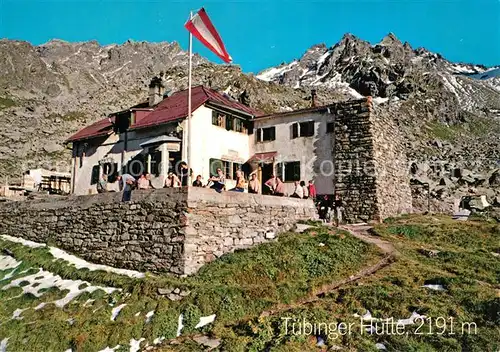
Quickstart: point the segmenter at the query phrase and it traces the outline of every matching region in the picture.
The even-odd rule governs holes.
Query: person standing
[[[188,186],[190,174],[192,173],[188,166],[186,162],[181,162],[180,165],[179,176],[181,184],[182,187],[186,187]]]
[[[124,174],[118,177],[118,181],[120,182],[120,190],[123,190],[123,194],[122,199],[123,202],[127,202],[131,200],[131,197],[132,189],[136,182],[135,178],[131,175],[127,173]]]
[[[342,223],[343,203],[341,196],[338,194],[336,194],[334,202],[335,212],[335,218],[336,226],[338,226]]]
[[[316,189],[315,184],[314,186],[313,180],[309,180],[308,185],[308,196],[314,200],[315,200],[317,196]]]
[[[251,174],[250,177],[248,188],[248,192],[250,193],[257,194],[261,193],[261,189],[260,180],[259,181],[255,172]]]

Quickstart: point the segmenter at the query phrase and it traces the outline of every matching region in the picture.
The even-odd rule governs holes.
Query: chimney
[[[151,107],[156,105],[162,101],[163,100],[165,88],[163,80],[163,72],[160,72],[159,78],[158,76],[153,77],[149,85],[149,106]]]
[[[316,89],[312,89],[311,92],[311,107],[316,107]]]

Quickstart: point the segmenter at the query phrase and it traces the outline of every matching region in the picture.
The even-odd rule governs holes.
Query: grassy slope
[[[499,294],[500,260],[491,253],[500,253],[500,224],[470,221],[465,223],[453,221],[446,217],[413,217],[396,218],[376,227],[374,233],[394,243],[400,253],[397,262],[356,284],[348,285],[328,295],[315,304],[267,318],[253,321],[217,332],[226,335],[232,350],[261,350],[266,346],[271,351],[317,351],[316,339],[286,334],[283,318],[290,317],[299,322],[304,318],[311,323],[334,323],[343,322],[355,324],[351,334],[336,337],[334,332],[326,343],[330,346],[343,346],[343,350],[360,351],[376,351],[375,343],[383,343],[388,351],[498,351],[500,347],[500,298]],[[427,322],[419,332],[423,334],[369,336],[360,332],[360,319],[353,317],[353,313],[364,314],[367,309],[377,318],[408,318],[414,311],[433,318],[431,331]],[[447,291],[433,291],[420,286],[428,283],[440,283]],[[477,323],[477,333],[469,333],[466,325],[462,335],[462,325],[465,321]],[[438,254],[430,257],[426,254],[430,250],[438,250]],[[439,317],[444,317],[447,325],[443,327],[443,320],[435,320]],[[454,319],[452,335],[449,317]]]
[[[0,291],[0,340],[9,336],[8,351],[63,351],[71,347],[75,351],[96,351],[107,346],[126,345],[130,339],[144,337],[151,344],[154,339],[161,336],[169,338],[175,337],[178,316],[182,311],[185,316],[185,333],[194,332],[193,326],[198,322],[199,317],[217,313],[216,323],[204,328],[205,332],[221,330],[221,335],[226,334],[226,327],[257,317],[260,312],[278,303],[291,302],[309,293],[313,287],[347,277],[379,257],[378,251],[348,235],[332,230],[321,228],[305,234],[288,234],[281,236],[278,241],[225,256],[203,268],[197,275],[185,279],[150,275],[145,279],[132,279],[108,273],[77,270],[61,261],[54,261],[46,248],[35,249],[0,240],[0,249],[12,251],[15,257],[23,262],[16,273],[25,269],[42,267],[65,278],[86,280],[95,285],[119,287],[124,290],[120,293],[116,292],[108,296],[99,291],[90,294],[84,293],[62,309],[50,304],[37,311],[30,309],[23,312],[21,320],[10,319],[16,308],[33,308],[41,302],[49,302],[64,296],[65,292],[53,289],[39,298],[26,295],[16,297],[21,291],[20,287]],[[180,302],[173,302],[157,294],[159,287],[177,287],[190,290],[191,294]],[[110,303],[114,306],[123,303],[127,303],[114,322],[110,320],[112,307]],[[155,309],[155,314],[149,323],[145,323],[145,313]],[[0,288],[19,276],[15,274],[12,279],[0,281]],[[88,298],[96,300],[91,304],[83,307]],[[0,272],[0,280],[10,271]],[[189,345],[182,345],[189,350]]]

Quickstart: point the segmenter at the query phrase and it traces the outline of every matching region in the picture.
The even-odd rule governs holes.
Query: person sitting
[[[225,187],[225,177],[221,169],[217,167],[217,176],[213,176],[208,180],[210,181],[207,187],[214,189],[220,194]]]
[[[293,192],[291,196],[289,197],[298,198],[303,198],[303,189],[298,180],[294,182],[295,187]]]
[[[248,186],[248,192],[251,193],[257,194],[261,193],[261,186],[260,182],[257,178],[257,176],[255,172],[250,175],[250,180]]]
[[[102,175],[97,184],[96,183],[97,192],[99,193],[103,193],[107,192],[107,190],[108,178],[106,174],[102,174]]]
[[[192,186],[195,187],[203,187],[202,181],[202,177],[201,175],[197,175],[196,179],[197,180],[193,181]]]
[[[284,184],[281,180],[280,178],[275,175],[273,175],[269,180],[265,182],[265,185],[270,188],[272,194],[276,196],[284,196]]]
[[[144,174],[142,174],[137,181],[138,187],[138,189],[149,189],[149,181]]]
[[[237,170],[236,173],[236,184],[235,188],[234,188],[229,191],[240,192],[244,192],[245,185],[245,181],[243,172],[241,170]]]
[[[181,186],[184,187],[188,186],[189,177],[192,176],[192,170],[188,168],[188,167],[187,163],[183,161],[183,162],[180,163],[179,178],[180,178]]]
[[[180,187],[181,185],[181,183],[178,177],[173,172],[169,172],[166,179],[165,180],[165,186],[166,188],[175,187]]]

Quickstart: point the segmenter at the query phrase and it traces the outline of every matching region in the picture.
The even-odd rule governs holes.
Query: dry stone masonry
[[[313,201],[229,192],[219,194],[210,189],[186,188],[152,190],[134,191],[130,203],[121,203],[121,193],[110,193],[87,196],[62,197],[29,202],[25,201],[0,204],[0,233],[24,238],[32,241],[48,243],[69,251],[89,261],[123,268],[155,272],[168,272],[179,275],[194,273],[204,264],[225,253],[274,239],[278,233],[288,230],[299,220],[316,218]]]
[[[334,130],[335,138],[332,138],[332,160],[334,160],[336,178],[335,185],[336,193],[342,196],[345,209],[344,214],[348,222],[356,222],[372,220],[378,220],[403,213],[408,213],[412,211],[412,203],[406,157],[404,151],[401,135],[397,127],[390,119],[378,116],[374,110],[371,98],[335,104],[331,109],[331,113],[335,115]]]

